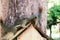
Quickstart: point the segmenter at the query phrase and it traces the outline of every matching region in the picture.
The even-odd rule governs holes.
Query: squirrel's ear
[[[43,8],[41,6],[39,9],[39,13],[42,13]]]

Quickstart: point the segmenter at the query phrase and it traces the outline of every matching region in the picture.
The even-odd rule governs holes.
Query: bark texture
[[[47,8],[46,2],[47,4],[46,0],[0,0],[0,20],[2,20],[3,24],[2,24],[5,31],[7,31],[8,28],[8,31],[13,31],[11,30],[15,31],[13,30],[14,26],[18,25],[17,24],[21,24],[22,24],[22,20],[25,18],[31,18],[32,13],[34,16],[38,16],[39,20],[37,26],[45,33],[46,33],[46,29],[47,21],[47,10],[46,6]],[[16,24],[16,21],[18,23]],[[19,22],[20,20],[20,23]]]

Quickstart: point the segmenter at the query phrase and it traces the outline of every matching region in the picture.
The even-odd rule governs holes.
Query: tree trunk
[[[1,23],[0,23],[0,39],[1,39]],[[1,9],[2,7],[1,7],[2,5],[1,5],[1,0],[0,0],[0,13],[1,13]],[[0,14],[1,15],[1,14]],[[1,17],[0,17],[1,18]]]
[[[46,25],[47,25],[47,5],[46,5],[47,4],[47,1],[46,0],[16,0],[16,1],[15,0],[11,0],[14,1],[14,4],[11,4],[11,6],[13,6],[14,8],[11,9],[11,10],[9,10],[9,6],[10,6],[9,4],[10,1],[9,0],[0,0],[0,20],[2,20],[5,21],[6,18],[8,14],[12,14],[14,17],[15,15],[13,15],[13,14],[16,14],[14,12],[15,9],[14,8],[15,8],[15,6],[13,6],[16,3],[16,11],[18,13],[18,15],[21,15],[19,14],[20,11],[22,13],[22,15],[26,15],[27,17],[30,17],[31,14],[33,13],[38,13],[39,10],[38,9],[41,8],[42,9],[42,12],[40,17],[41,17],[38,24],[39,27],[43,32],[46,33]],[[11,13],[8,12],[11,11]],[[18,1],[17,3],[16,1]],[[9,24],[9,25],[11,25]],[[13,9],[13,10],[12,9]],[[11,10],[12,10],[12,11]],[[6,21],[7,22],[7,21]],[[44,40],[45,40],[45,39]]]
[[[60,31],[60,23],[57,24],[58,28],[59,33]]]
[[[1,20],[5,20],[5,18],[7,14],[8,10],[8,5],[9,7],[8,3],[9,5],[9,0],[0,0],[0,40],[2,40],[2,37],[4,33],[4,31],[1,25]]]
[[[40,6],[42,9],[41,17],[40,20],[40,24],[41,30],[45,33],[46,33],[46,29],[47,23],[47,0],[39,0],[40,4]]]
[[[46,29],[47,23],[47,0],[39,0],[40,6],[41,9],[42,7],[41,19],[40,17],[39,23],[40,24],[38,24],[40,29],[45,33],[46,33]],[[45,40],[45,39],[44,38],[44,40]]]

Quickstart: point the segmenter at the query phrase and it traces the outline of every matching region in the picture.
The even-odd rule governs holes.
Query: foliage
[[[48,19],[47,20],[48,26],[56,25],[58,23],[60,23],[60,22],[57,21],[60,20],[60,5],[55,5],[49,9],[48,12]]]

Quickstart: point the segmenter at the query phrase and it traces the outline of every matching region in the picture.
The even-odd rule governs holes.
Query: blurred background
[[[48,12],[47,16],[48,14],[47,21],[47,35],[48,35],[54,40],[60,40],[60,0],[48,0]]]

